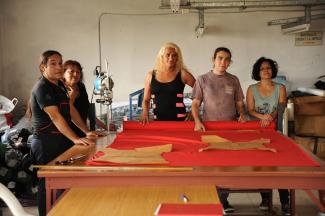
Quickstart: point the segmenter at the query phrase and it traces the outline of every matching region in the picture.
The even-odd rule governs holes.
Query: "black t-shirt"
[[[61,114],[65,119],[70,126],[71,124],[71,120],[69,102],[67,91],[64,85],[60,80],[57,85],[52,83],[43,76],[42,76],[40,80],[34,85],[32,92],[31,101],[32,117],[32,121],[34,132],[34,134],[42,133],[46,133],[59,132],[48,115],[44,110],[45,107],[52,106],[57,106]]]
[[[79,93],[79,94],[75,100],[74,103],[75,108],[76,108],[84,122],[86,123],[88,115],[89,108],[89,104],[88,95],[84,84],[80,82],[78,83]],[[72,127],[72,128],[76,134],[80,137],[86,136],[85,135],[78,127],[73,124]]]

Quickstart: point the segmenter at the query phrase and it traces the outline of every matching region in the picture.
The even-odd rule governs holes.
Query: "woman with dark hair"
[[[236,76],[226,72],[231,63],[232,59],[232,55],[229,49],[225,47],[218,47],[215,51],[213,57],[213,69],[209,72],[198,77],[196,82],[193,88],[192,95],[193,100],[192,105],[192,111],[195,123],[194,131],[205,131],[205,127],[202,121],[231,121],[236,120],[238,112],[239,116],[238,121],[242,122],[246,121],[245,111],[243,102],[244,96],[239,80]],[[199,109],[203,101],[203,119],[201,120],[199,113]]]
[[[79,113],[84,122],[87,122],[88,113],[89,109],[89,103],[88,96],[84,83],[82,82],[83,78],[83,73],[81,64],[77,61],[71,60],[69,60],[65,62],[63,66],[64,70],[63,79],[66,89],[67,88],[70,99],[70,101],[75,107]],[[72,124],[72,128],[77,135],[81,137],[85,137],[85,133],[78,128],[77,126],[73,125]]]
[[[286,104],[286,90],[284,85],[279,84],[272,81],[272,79],[276,77],[278,72],[278,67],[276,62],[271,59],[260,57],[256,62],[253,67],[252,74],[253,79],[260,82],[253,85],[249,86],[247,93],[247,104],[249,115],[255,119],[260,119],[262,127],[267,127],[277,116],[277,108],[279,104]]]
[[[252,74],[252,78],[258,82],[248,87],[246,98],[248,111],[251,119],[256,120],[256,119],[260,120],[262,127],[266,127],[273,121],[277,119],[278,111],[278,107],[282,106],[285,107],[286,103],[286,90],[284,85],[279,84],[272,81],[272,79],[276,77],[278,72],[278,65],[274,60],[263,57],[260,57],[255,63],[253,67]],[[287,189],[279,189],[280,200],[282,208],[283,215],[290,215],[289,197],[289,193]],[[259,207],[262,210],[268,210],[268,205],[270,197],[268,193],[261,193],[262,201]]]
[[[241,122],[245,122],[246,120],[243,98],[245,98],[238,78],[234,75],[227,72],[227,70],[232,60],[232,55],[229,49],[225,47],[218,47],[215,51],[213,57],[213,70],[198,77],[196,82],[194,85],[192,93],[192,111],[195,123],[194,131],[205,131],[205,127],[202,121],[233,121],[237,119],[237,113],[239,114],[238,121]],[[218,192],[225,214],[228,213],[234,212],[234,207],[229,204],[228,199],[229,193],[221,190],[223,189],[218,187]],[[199,109],[202,103],[203,101],[203,119],[201,120],[199,113]]]
[[[63,68],[64,68],[63,81],[66,88],[67,88],[70,99],[70,101],[74,106],[80,115],[84,122],[86,122],[89,115],[89,109],[90,105],[86,88],[83,82],[83,72],[81,64],[77,61],[73,60],[69,60],[64,63]],[[72,125],[72,128],[76,134],[80,137],[84,137],[86,134],[75,125]],[[96,124],[101,128],[106,130],[107,128],[105,124],[99,120],[100,119],[95,118]],[[110,131],[117,131],[115,126],[112,122],[110,125]]]
[[[59,52],[52,50],[48,50],[42,54],[39,68],[42,75],[33,88],[30,101],[31,104],[33,132],[34,138],[31,145],[32,154],[36,164],[46,164],[54,159],[68,149],[74,145],[91,145],[95,142],[88,138],[93,138],[98,137],[96,133],[89,131],[79,114],[71,103],[70,103],[67,91],[61,80],[63,76],[62,56]],[[45,193],[45,182],[43,178],[39,180],[38,193],[38,199],[39,215],[41,216],[46,215],[46,207],[45,202],[46,198]],[[79,138],[71,128],[72,124],[77,125],[88,137]]]

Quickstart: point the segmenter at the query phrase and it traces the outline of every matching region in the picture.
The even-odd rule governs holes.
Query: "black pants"
[[[61,134],[37,134],[33,140],[31,146],[32,154],[34,159],[34,163],[39,165],[46,164],[54,159],[71,147],[73,144],[71,141]],[[38,206],[39,216],[46,216],[46,200],[45,179],[41,177],[39,180],[37,197],[38,201]]]
[[[289,191],[286,189],[278,189],[280,200],[281,205],[289,204]],[[262,191],[261,196],[262,200],[269,200],[271,197],[270,198],[269,193],[263,192]]]
[[[229,204],[227,198],[228,200],[229,194],[228,192],[224,192],[223,189],[225,188],[221,188],[217,189],[217,191],[220,201],[223,206]]]
[[[281,205],[289,204],[289,191],[286,189],[280,189],[278,190],[279,194],[280,200]],[[223,206],[224,205],[229,204],[227,198],[228,200],[229,193],[227,192],[222,192],[221,193],[222,189],[217,189],[217,190],[219,197],[220,200]],[[260,193],[263,200],[268,200],[272,197],[269,196],[270,194],[266,192],[262,192]]]

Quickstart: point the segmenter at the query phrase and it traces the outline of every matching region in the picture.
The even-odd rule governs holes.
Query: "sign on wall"
[[[295,45],[298,46],[313,46],[322,45],[322,37],[323,39],[322,31],[305,31],[307,32],[303,32],[297,33],[295,35]]]

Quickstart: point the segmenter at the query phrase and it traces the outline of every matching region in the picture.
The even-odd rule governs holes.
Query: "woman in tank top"
[[[259,82],[248,87],[246,98],[248,110],[250,116],[254,119],[259,119],[262,127],[267,127],[273,120],[277,118],[278,110],[279,105],[286,106],[286,90],[284,85],[279,84],[272,81],[277,75],[278,70],[278,66],[276,62],[271,59],[260,57],[253,66],[252,77],[255,80]],[[290,215],[289,192],[287,189],[279,189],[278,191],[280,196],[281,208],[283,215]],[[263,193],[262,191],[261,195],[262,201],[259,207],[262,210],[269,210],[268,203],[271,198],[268,193]]]
[[[284,85],[278,84],[271,80],[277,76],[278,68],[277,63],[271,59],[260,57],[256,62],[253,67],[252,76],[253,79],[259,82],[248,87],[246,98],[247,102],[247,106],[249,114],[253,119],[260,119],[262,127],[267,127],[277,116],[277,108],[279,104],[286,104],[286,90]]]
[[[145,79],[145,84],[143,101],[142,106],[143,110],[141,122],[144,124],[149,122],[149,114],[150,100],[152,99],[153,103],[152,105],[154,116],[154,120],[163,121],[184,121],[186,117],[186,112],[185,105],[183,101],[183,92],[186,84],[193,87],[195,79],[189,71],[186,68],[183,63],[182,53],[179,47],[173,43],[166,43],[160,50],[157,55],[155,69],[148,72],[148,73]]]

